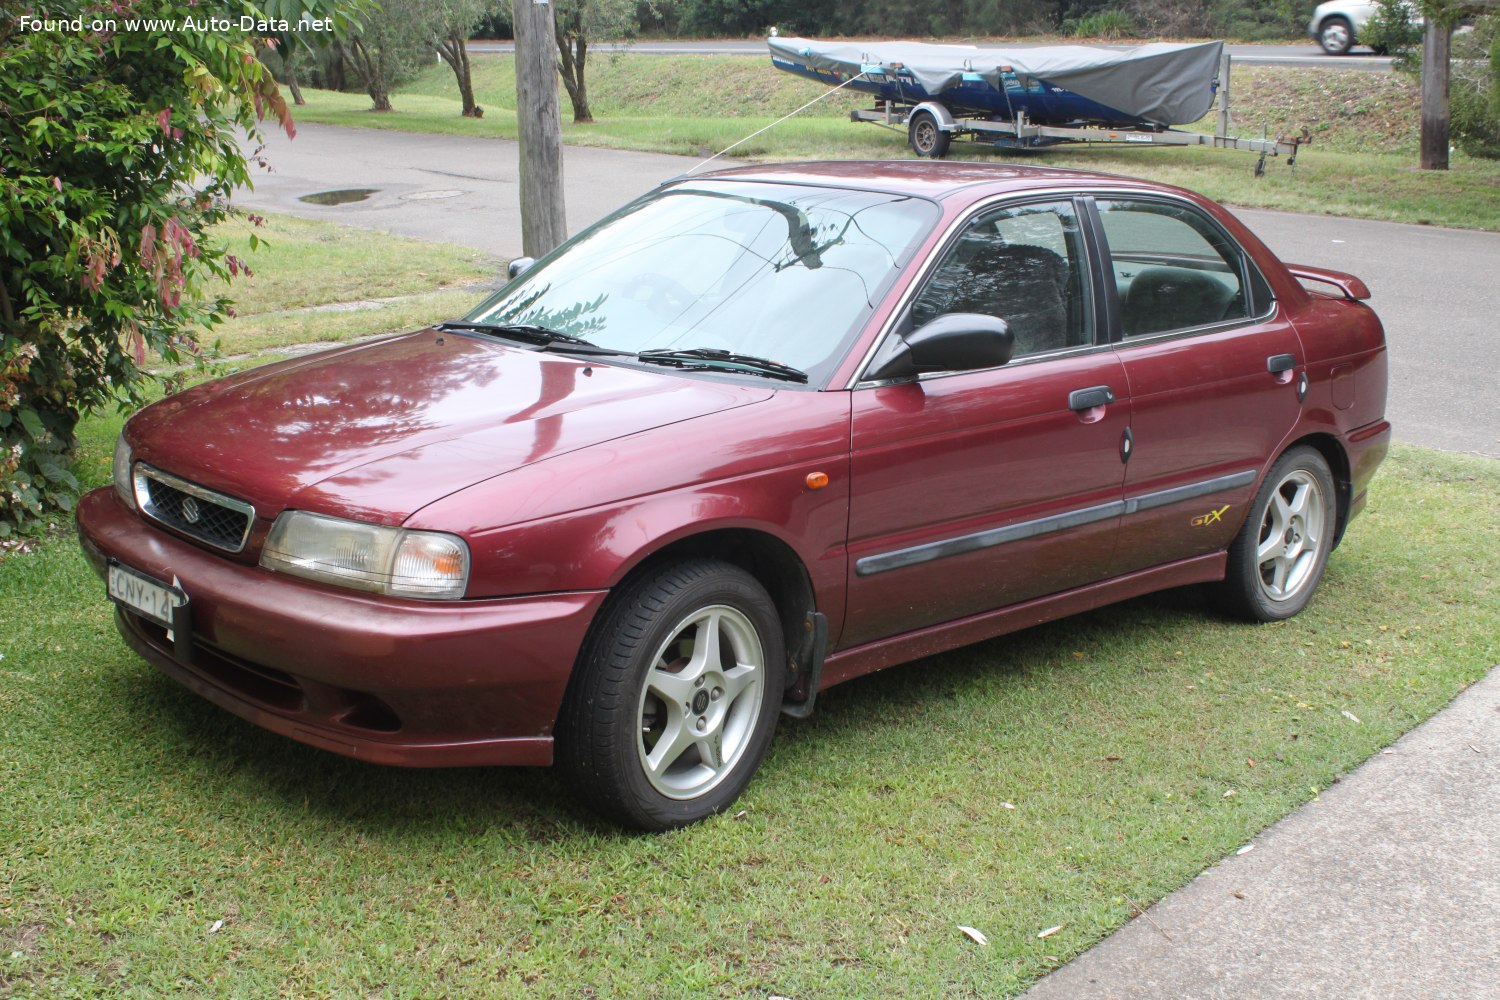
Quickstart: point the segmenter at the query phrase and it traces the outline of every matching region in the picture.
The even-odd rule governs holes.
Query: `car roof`
[[[1035,189],[1109,187],[1178,192],[1174,187],[1112,174],[1053,167],[973,162],[890,160],[822,161],[742,166],[703,174],[691,179],[707,179],[833,186],[917,196],[938,200],[954,199],[965,202],[994,194],[1021,193]]]

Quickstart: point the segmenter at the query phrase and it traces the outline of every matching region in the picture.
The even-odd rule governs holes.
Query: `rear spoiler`
[[[1290,265],[1286,267],[1295,278],[1336,286],[1347,299],[1362,301],[1371,298],[1371,293],[1367,285],[1359,278],[1343,272],[1300,265]]]

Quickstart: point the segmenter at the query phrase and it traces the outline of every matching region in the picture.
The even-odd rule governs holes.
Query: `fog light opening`
[[[399,731],[403,726],[398,714],[381,700],[371,695],[351,692],[352,707],[341,716],[339,720],[342,724],[356,728],[380,732],[391,733]]]

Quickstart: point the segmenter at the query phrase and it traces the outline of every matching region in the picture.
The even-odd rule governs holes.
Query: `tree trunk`
[[[283,36],[284,41],[280,48],[284,81],[292,95],[296,106],[304,106],[306,102],[300,89],[296,73],[295,63],[298,55],[298,44],[295,40]]]
[[[585,73],[587,50],[587,43],[581,23],[582,11],[575,11],[568,15],[565,22],[558,23],[555,28],[555,38],[558,51],[558,67],[573,107],[575,125],[594,122],[588,102]]]
[[[558,246],[566,237],[562,174],[563,163],[555,64],[551,52],[554,29],[552,4],[538,4],[531,0],[512,0],[515,52],[516,95],[520,145],[519,177],[523,254],[538,258]]]
[[[330,43],[329,55],[325,57],[324,67],[326,78],[323,82],[324,88],[343,93],[347,86],[345,67],[347,57],[343,46],[337,38]]]
[[[1429,18],[1425,28],[1422,56],[1421,103],[1421,143],[1420,168],[1426,170],[1449,170],[1449,104],[1451,27],[1437,23],[1436,19]]]
[[[361,79],[366,92],[372,101],[372,110],[379,112],[388,112],[392,110],[389,95],[389,85],[384,72],[385,68],[379,51],[370,49],[360,38],[354,38],[349,41],[348,51],[350,62]]]
[[[439,52],[455,74],[462,102],[462,116],[467,117],[481,117],[474,98],[471,69],[463,32],[455,31],[452,35],[439,41],[437,47]]]

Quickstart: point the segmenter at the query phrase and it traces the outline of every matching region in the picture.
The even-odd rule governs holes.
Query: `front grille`
[[[137,503],[146,515],[176,530],[216,548],[237,553],[245,546],[254,517],[254,508],[248,503],[198,486],[143,463],[135,466],[134,481]]]

